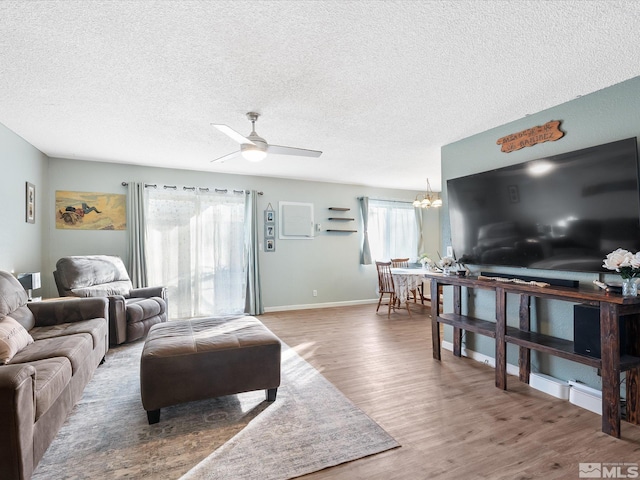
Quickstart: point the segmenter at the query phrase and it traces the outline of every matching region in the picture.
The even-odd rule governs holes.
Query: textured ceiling
[[[49,156],[232,173],[273,176],[422,190],[428,176],[435,190],[440,188],[440,146],[640,75],[640,50],[636,39],[640,24],[640,1],[326,1],[67,1],[1,0],[0,5],[0,122]],[[262,113],[255,130],[270,143],[324,151],[320,159],[274,155],[257,164],[238,158],[220,164],[209,161],[239,149],[237,144],[210,125],[221,122],[249,135],[248,110]]]

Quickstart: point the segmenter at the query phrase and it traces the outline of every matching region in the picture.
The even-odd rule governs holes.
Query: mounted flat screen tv
[[[453,250],[459,261],[475,265],[510,266],[564,271],[607,272],[601,265],[606,254],[617,248],[624,248],[633,252],[640,251],[640,195],[638,185],[639,166],[636,137],[458,178],[447,180],[449,210]]]

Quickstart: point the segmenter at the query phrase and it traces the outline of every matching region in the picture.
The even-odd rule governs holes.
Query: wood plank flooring
[[[622,421],[622,439],[616,439],[601,433],[601,417],[584,409],[537,391],[509,375],[507,392],[495,388],[494,368],[469,359],[454,357],[449,351],[443,350],[441,363],[432,358],[429,310],[412,305],[412,318],[400,310],[388,319],[386,313],[375,315],[375,305],[268,313],[259,317],[272,331],[316,368],[354,403],[378,423],[403,446],[396,449],[308,475],[305,479],[383,480],[398,479],[578,479],[579,463],[640,463],[640,427]]]

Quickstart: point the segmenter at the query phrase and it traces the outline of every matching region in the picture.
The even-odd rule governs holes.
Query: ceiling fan
[[[213,126],[230,137],[234,140],[241,144],[240,150],[213,160],[211,162],[221,162],[236,157],[239,153],[246,159],[253,162],[257,162],[262,160],[266,157],[267,153],[276,154],[314,157],[318,157],[323,153],[320,151],[268,144],[265,139],[259,136],[255,130],[255,123],[261,114],[254,112],[247,112],[247,117],[252,124],[252,130],[250,134],[245,137],[228,126],[223,124],[213,124]]]

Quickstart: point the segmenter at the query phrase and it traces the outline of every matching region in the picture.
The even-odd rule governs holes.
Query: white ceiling
[[[435,191],[440,189],[440,146],[640,75],[640,1],[376,1],[372,0],[250,1],[63,1],[1,0],[0,5],[0,122],[49,156],[241,174],[262,175],[421,190],[428,176]],[[239,149],[237,144],[210,125],[221,122],[249,135],[248,110],[262,113],[255,130],[271,143],[324,151],[320,159],[272,155],[258,165],[239,158],[220,164],[209,161]]]

